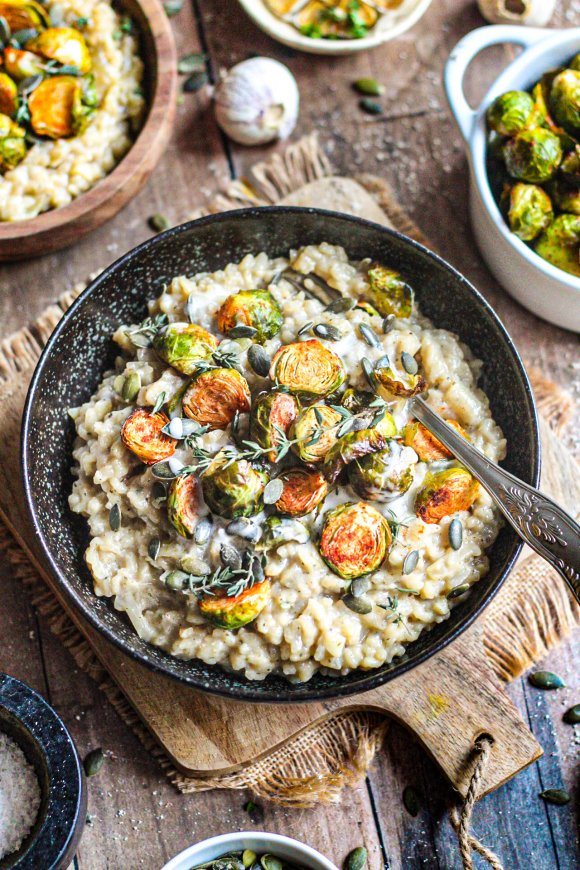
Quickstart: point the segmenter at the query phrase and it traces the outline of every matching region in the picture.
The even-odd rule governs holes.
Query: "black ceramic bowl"
[[[0,729],[17,743],[36,772],[41,790],[41,805],[36,823],[19,850],[0,860],[0,870],[11,868],[20,870],[59,870],[69,867],[85,825],[87,796],[83,772],[73,741],[60,718],[41,696],[19,680],[0,673]]]
[[[140,321],[146,314],[146,301],[158,295],[173,276],[217,269],[250,253],[264,250],[271,256],[286,254],[292,248],[324,241],[344,246],[352,259],[371,257],[398,268],[415,287],[421,308],[438,326],[458,333],[484,363],[481,385],[490,398],[493,415],[508,437],[507,469],[529,483],[537,484],[539,475],[539,442],[533,397],[522,363],[505,329],[487,303],[465,279],[441,259],[408,238],[370,222],[322,210],[278,207],[235,211],[201,219],[170,230],[142,244],[103,272],[70,308],[51,337],[33,377],[24,414],[22,435],[23,471],[28,508],[49,568],[67,597],[99,631],[129,654],[152,668],[205,691],[247,700],[299,702],[365,691],[398,676],[435,653],[467,627],[499,589],[522,547],[514,532],[504,527],[490,552],[491,571],[453,611],[449,619],[421,635],[402,658],[374,671],[355,671],[340,679],[318,676],[303,684],[293,686],[280,677],[254,683],[198,661],[182,662],[141,640],[127,621],[106,599],[96,597],[82,556],[88,539],[86,523],[69,512],[66,501],[72,485],[70,470],[73,427],[66,410],[87,400],[116,355],[110,334],[121,324]]]

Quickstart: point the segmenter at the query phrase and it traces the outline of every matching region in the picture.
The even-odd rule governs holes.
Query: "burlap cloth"
[[[33,603],[77,662],[98,684],[120,715],[183,793],[219,788],[250,789],[257,795],[288,806],[308,807],[320,802],[337,802],[345,785],[353,785],[366,772],[382,742],[388,722],[379,714],[359,712],[340,713],[302,733],[291,743],[238,772],[215,778],[192,779],[176,771],[90,648],[7,531],[0,524],[0,546],[30,594]],[[485,650],[498,677],[505,682],[515,678],[571,632],[580,619],[580,611],[558,576],[541,560],[534,556],[521,561],[483,617]],[[331,167],[313,135],[289,147],[284,153],[254,167],[250,180],[235,181],[197,214],[217,212],[250,205],[264,206],[279,203],[304,204],[300,191],[306,185],[333,176]],[[62,314],[84,287],[81,283],[62,295],[39,319],[0,344],[0,380],[15,377],[29,378],[43,346]],[[426,244],[426,240],[404,212],[385,183],[375,177],[362,176],[355,179],[376,199],[378,220],[384,220],[381,209],[396,229]],[[539,409],[556,432],[561,434],[570,415],[571,400],[560,388],[531,371]],[[357,212],[357,203],[348,179],[335,179],[330,197],[327,184],[316,202],[321,207]]]

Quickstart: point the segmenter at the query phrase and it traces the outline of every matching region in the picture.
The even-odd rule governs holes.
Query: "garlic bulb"
[[[234,66],[216,88],[214,96],[216,122],[230,138],[243,145],[256,145],[287,138],[295,127],[298,116],[299,102],[299,91],[295,78],[286,66],[274,59],[259,57],[246,60]]]
[[[490,23],[499,24],[503,23],[542,27],[548,24],[555,10],[556,0],[477,0],[481,14]]]

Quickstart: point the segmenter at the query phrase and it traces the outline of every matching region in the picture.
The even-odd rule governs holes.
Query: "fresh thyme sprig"
[[[257,554],[251,550],[247,550],[244,555],[243,564],[237,568],[226,566],[216,568],[210,575],[197,575],[177,570],[162,575],[163,582],[172,590],[192,593],[197,597],[211,596],[222,593],[229,597],[236,597],[240,595],[248,588],[264,579],[264,557]]]
[[[162,313],[152,317],[148,317],[143,320],[139,326],[131,330],[126,330],[126,334],[135,346],[145,348],[150,346],[154,338],[160,330],[166,326],[168,322],[168,318],[166,314]]]

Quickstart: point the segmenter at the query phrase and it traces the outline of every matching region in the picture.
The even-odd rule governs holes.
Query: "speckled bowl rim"
[[[96,289],[122,266],[171,237],[178,239],[180,235],[207,224],[238,220],[251,216],[258,218],[266,212],[284,219],[287,214],[310,214],[359,225],[389,235],[439,266],[464,288],[492,321],[503,339],[513,359],[527,398],[531,428],[530,459],[533,471],[529,484],[538,486],[540,477],[541,453],[537,413],[532,389],[520,356],[510,336],[492,307],[467,279],[444,259],[416,241],[395,230],[365,219],[329,210],[291,206],[272,206],[241,209],[205,216],[170,229],[147,240],[120,257],[91,282],[65,313],[45,346],[32,377],[24,407],[21,436],[21,469],[27,512],[46,563],[53,577],[69,601],[98,632],[122,651],[148,668],[206,693],[228,698],[263,703],[303,703],[364,693],[400,676],[424,662],[443,649],[471,625],[496,595],[513,567],[523,547],[523,542],[512,532],[511,554],[486,596],[477,606],[461,615],[451,630],[415,656],[414,660],[401,659],[395,667],[372,670],[356,684],[344,683],[339,676],[330,684],[304,691],[298,696],[293,695],[291,683],[285,692],[272,691],[268,695],[254,690],[252,682],[237,674],[231,675],[232,686],[227,690],[213,684],[211,675],[202,679],[194,674],[176,673],[151,659],[146,653],[147,642],[136,637],[146,649],[129,648],[69,586],[46,540],[35,507],[32,484],[29,473],[29,435],[36,390],[45,368],[51,364],[52,350],[60,334]],[[163,659],[174,660],[170,653],[164,653]]]

